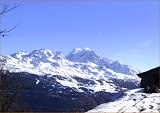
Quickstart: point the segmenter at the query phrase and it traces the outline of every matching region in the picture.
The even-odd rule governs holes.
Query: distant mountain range
[[[24,95],[25,101],[32,105],[32,111],[85,111],[89,110],[98,105],[103,103],[115,100],[120,94],[127,90],[139,87],[140,79],[136,74],[141,72],[137,69],[133,68],[118,61],[113,61],[106,58],[102,58],[90,49],[88,48],[76,48],[70,52],[66,57],[60,52],[54,52],[48,49],[35,50],[31,52],[20,52],[5,56],[1,56],[2,59],[6,59],[6,63],[4,69],[18,76],[23,76],[31,84],[32,90],[28,93]],[[40,92],[35,94],[35,91]],[[43,101],[38,99],[43,98]],[[31,96],[25,96],[29,94]],[[55,103],[56,100],[59,103]],[[68,100],[71,103],[67,103]],[[56,106],[62,106],[58,108]],[[47,92],[45,94],[42,92]],[[82,103],[85,105],[83,107]],[[46,102],[47,104],[43,104]],[[34,97],[37,96],[37,98]]]

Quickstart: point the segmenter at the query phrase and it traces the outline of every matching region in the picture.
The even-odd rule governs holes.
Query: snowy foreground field
[[[141,89],[135,89],[133,90],[127,91],[125,96],[119,99],[114,101],[115,102],[111,102],[104,104],[102,104],[93,109],[87,112],[160,112],[160,93],[155,93],[149,94],[143,93],[143,90]]]

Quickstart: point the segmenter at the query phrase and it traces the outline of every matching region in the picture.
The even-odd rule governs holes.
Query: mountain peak
[[[83,48],[83,50],[88,51],[93,51],[89,48]]]
[[[21,52],[14,53],[9,56],[13,57],[17,59],[20,59],[24,56],[28,55],[30,53],[26,52],[21,51]]]
[[[84,52],[89,51],[93,51],[89,48],[76,48],[74,49],[73,49],[71,53],[73,54],[81,52],[83,52],[86,51]]]
[[[76,48],[70,52],[68,56],[67,54],[67,58],[72,61],[77,62],[96,62],[99,58],[100,57],[96,55],[91,49],[87,48]]]
[[[33,50],[30,54],[31,56],[36,57],[40,57],[41,58],[46,57],[50,57],[54,55],[54,54],[51,50],[47,49],[41,49],[39,50]]]
[[[29,53],[30,52],[23,52],[23,51],[12,54],[10,56],[17,59],[21,59],[21,60],[25,58],[30,58],[31,57],[43,59],[44,58],[53,57],[54,55],[54,54],[51,50],[47,49],[41,49],[37,50],[33,50],[33,51]]]
[[[62,54],[62,53],[58,51],[59,52],[56,52],[53,58],[56,59],[62,59],[66,57]]]

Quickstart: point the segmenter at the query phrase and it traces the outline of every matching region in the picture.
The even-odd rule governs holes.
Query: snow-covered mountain
[[[97,63],[100,59],[100,57],[95,54],[91,49],[87,48],[82,48],[84,49],[80,48],[77,48],[73,50],[68,54],[70,55],[67,55],[67,59],[71,60],[69,61],[78,62],[82,62],[82,63],[86,62],[90,62]]]
[[[139,87],[140,82],[140,78],[136,74],[140,72],[138,69],[133,68],[118,61],[113,61],[109,59],[98,56],[95,52],[88,48],[76,48],[70,52],[67,56],[64,55],[60,52],[54,52],[48,49],[35,50],[31,52],[20,52],[5,56],[0,56],[0,59],[5,59],[5,64],[2,68],[7,71],[6,75],[10,76],[10,74],[21,77],[29,84],[30,88],[24,95],[24,99],[27,103],[31,105],[32,112],[33,111],[87,111],[94,108],[100,104],[109,102],[113,101],[127,90]],[[49,104],[43,104],[47,102]]]
[[[54,76],[52,75],[56,75],[67,78],[64,80],[60,80],[58,79],[56,80],[64,86],[75,88],[78,91],[83,91],[80,87],[84,87],[88,89],[93,90],[93,92],[103,91],[110,92],[116,92],[125,88],[129,89],[132,88],[137,87],[139,86],[140,78],[135,74],[139,73],[139,70],[131,67],[122,63],[105,58],[102,58],[94,53],[91,49],[87,48],[77,48],[73,50],[65,57],[61,52],[52,52],[51,50],[45,49],[35,50],[29,53],[30,52],[20,52],[5,56],[6,60],[6,65],[5,63],[4,69],[9,71],[12,72],[27,72],[33,74],[40,75],[38,76],[43,76],[47,74],[50,77]],[[82,84],[81,78],[82,79],[88,81],[88,82]]]

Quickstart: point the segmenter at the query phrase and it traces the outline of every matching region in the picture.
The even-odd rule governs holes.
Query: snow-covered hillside
[[[160,104],[159,101],[159,95],[155,94],[135,93],[140,90],[135,88],[139,88],[140,78],[136,74],[141,72],[137,69],[133,68],[118,61],[113,61],[106,58],[102,58],[90,49],[88,48],[76,48],[70,52],[67,56],[64,55],[60,52],[54,52],[50,50],[46,49],[35,50],[31,52],[20,52],[16,53],[6,56],[1,56],[0,58],[4,58],[6,62],[3,68],[4,69],[17,76],[22,76],[29,84],[31,88],[25,96],[27,103],[32,104],[32,110],[35,111],[82,111],[82,112],[90,110],[89,112],[108,112],[112,111],[119,112],[129,112],[133,111],[137,112],[142,111],[157,111]],[[50,103],[48,104],[44,104],[42,103]],[[64,107],[57,107],[62,106]],[[130,90],[134,89],[136,90]],[[40,99],[43,98],[43,100]]]
[[[142,92],[142,89],[133,89],[135,90],[131,90],[125,93],[125,95],[121,98],[117,100],[116,100],[113,102],[105,103],[107,104],[102,104],[93,109],[89,111],[88,112],[88,113],[91,112],[160,112],[160,94],[158,93],[147,94]]]
[[[139,73],[139,70],[131,67],[122,63],[105,58],[102,58],[94,53],[91,49],[87,48],[77,48],[73,50],[65,57],[61,52],[54,52],[50,50],[46,49],[35,50],[29,53],[30,52],[21,52],[15,53],[11,55],[5,56],[6,60],[7,61],[5,67],[4,65],[4,69],[9,71],[12,72],[27,72],[32,74],[36,74],[40,76],[43,76],[47,74],[47,76],[52,77],[53,75],[57,75],[66,78],[65,80],[60,80],[58,79],[56,80],[64,86],[75,88],[76,90],[81,91],[80,87],[84,87],[88,89],[93,90],[93,92],[103,91],[110,92],[116,92],[125,88],[134,88],[139,86],[140,78],[135,74]],[[82,82],[86,81],[88,82],[82,83]]]

